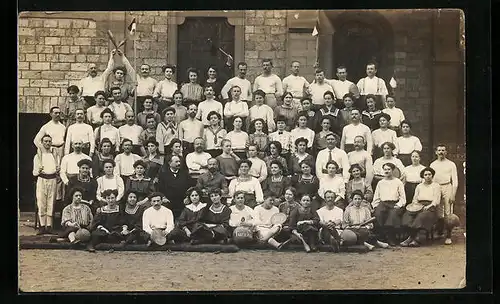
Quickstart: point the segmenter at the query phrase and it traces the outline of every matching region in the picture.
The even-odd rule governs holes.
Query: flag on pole
[[[318,21],[316,21],[316,25],[314,27],[312,34],[312,36],[317,36],[319,34],[318,27],[319,29],[319,25]]]
[[[395,79],[393,78],[395,77],[391,77],[390,82],[389,81],[390,86],[394,89],[397,87],[397,83]]]
[[[131,23],[128,27],[129,32],[131,36],[134,36],[136,32],[136,27],[137,23],[136,22],[136,18],[133,18],[133,19]]]

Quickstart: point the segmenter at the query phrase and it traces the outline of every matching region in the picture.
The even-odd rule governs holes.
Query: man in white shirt
[[[151,206],[145,210],[142,217],[142,228],[150,237],[154,230],[161,230],[168,239],[170,233],[174,228],[174,219],[172,211],[166,207],[162,205],[162,201],[163,193],[155,192],[149,195]],[[151,245],[151,241],[148,241],[148,245]]]
[[[66,138],[65,149],[65,154],[69,154],[71,152],[70,149],[71,144],[76,140],[80,140],[82,143],[82,152],[92,157],[94,153],[95,145],[94,133],[92,127],[88,124],[84,123],[85,113],[83,109],[77,109],[75,113],[76,122],[68,127]]]
[[[258,205],[254,208],[254,218],[253,223],[257,232],[257,238],[259,242],[263,243],[267,243],[278,250],[285,244],[289,242],[287,241],[280,243],[274,239],[274,236],[278,235],[282,228],[282,225],[274,225],[271,223],[271,219],[274,214],[279,213],[279,209],[275,206],[273,206],[273,197],[267,197],[262,204]]]
[[[43,147],[42,142],[42,137],[45,135],[49,135],[52,140],[51,144],[54,152],[58,160],[57,164],[59,166],[64,154],[64,146],[65,140],[66,128],[64,124],[60,122],[61,114],[61,109],[56,106],[50,109],[49,113],[51,117],[51,120],[42,126],[38,133],[36,135],[34,139],[34,145],[39,149]],[[63,199],[63,184],[59,179],[57,182],[56,196],[55,200],[59,200]]]
[[[376,63],[371,62],[367,64],[366,69],[367,77],[360,79],[357,84],[358,89],[361,97],[357,105],[354,105],[358,108],[364,108],[367,106],[363,104],[365,102],[364,97],[369,94],[374,94],[377,98],[376,104],[378,109],[382,109],[385,103],[385,99],[388,94],[388,90],[386,84],[384,80],[375,76],[377,71]]]
[[[33,176],[37,177],[36,188],[36,200],[40,227],[37,233],[39,235],[49,233],[51,232],[53,217],[53,208],[56,197],[57,177],[60,169],[59,164],[59,160],[56,156],[51,146],[52,144],[52,138],[47,134],[42,136],[41,140],[42,147],[38,149],[33,161]]]
[[[207,172],[208,166],[208,160],[213,157],[208,153],[204,152],[204,142],[203,138],[199,137],[194,140],[194,152],[190,153],[186,156],[186,165],[189,170],[189,174],[191,178],[195,181],[203,174]]]
[[[370,156],[373,146],[373,141],[371,132],[368,126],[361,123],[361,112],[357,109],[352,109],[351,112],[351,123],[343,128],[340,146],[340,149],[343,150],[347,153],[354,151],[354,139],[358,136],[362,136],[367,144],[366,149]]]
[[[98,76],[97,67],[96,63],[90,63],[88,70],[88,76],[82,79],[79,84],[79,88],[80,94],[86,101],[88,106],[92,106],[96,103],[94,98],[94,94],[98,91],[105,91],[105,84],[108,77],[112,71],[114,67],[114,62],[113,58],[114,54],[114,50],[110,55],[107,66],[103,73]]]
[[[334,91],[331,85],[325,81],[324,71],[320,69],[316,69],[315,74],[315,80],[310,85],[307,93],[311,95],[312,105],[313,110],[317,110],[325,104],[324,95],[327,91],[333,92]],[[334,96],[334,101],[336,100],[337,96]]]
[[[135,174],[134,166],[133,166],[136,161],[142,158],[138,155],[132,153],[132,141],[129,139],[122,139],[122,145],[123,153],[119,154],[115,157],[115,163],[116,165],[114,169],[114,174],[121,177],[126,185],[129,177]]]
[[[337,108],[342,109],[344,106],[342,98],[348,93],[352,93],[356,99],[359,98],[359,91],[356,85],[352,82],[347,79],[347,70],[345,66],[341,65],[336,68],[337,72],[336,74],[339,79],[325,79],[325,82],[329,83],[332,87],[335,95],[337,99],[335,104]]]
[[[121,95],[122,95],[120,87],[110,87],[110,91],[113,96],[113,101],[108,107],[114,114],[113,126],[118,128],[126,124],[126,113],[133,110],[131,106],[128,103],[122,102]]]
[[[81,139],[75,139],[72,143],[73,152],[64,156],[61,161],[60,177],[64,185],[68,185],[69,177],[76,176],[79,172],[78,162],[83,159],[93,160],[87,155],[82,152],[82,144],[83,144]],[[92,171],[91,174],[92,176]]]
[[[200,103],[199,102],[196,118],[202,121],[203,125],[209,127],[210,123],[208,119],[208,114],[212,111],[216,112],[223,116],[223,107],[221,103],[214,99],[214,95],[215,93],[213,88],[210,84],[204,87],[204,94],[206,99]],[[222,119],[221,121],[221,127],[224,127]]]
[[[144,111],[143,103],[146,96],[153,96],[157,85],[158,81],[150,76],[150,66],[147,64],[142,64],[140,68],[140,74],[137,75],[137,113]]]
[[[228,80],[224,86],[221,91],[221,95],[224,100],[228,101],[232,100],[231,99],[228,94],[229,90],[234,86],[239,86],[241,89],[241,94],[240,99],[248,104],[249,108],[251,106],[252,96],[252,89],[250,81],[246,79],[247,69],[247,64],[244,62],[240,62],[238,65],[238,75]]]
[[[337,136],[333,133],[329,133],[331,134],[326,135],[327,148],[322,150],[317,154],[316,163],[316,177],[320,178],[327,175],[328,173],[326,165],[329,161],[334,160],[340,167],[337,173],[343,176],[345,184],[349,181],[350,176],[349,171],[349,161],[346,153],[342,150],[336,147],[337,143]]]
[[[445,145],[440,144],[436,147],[435,152],[437,159],[430,164],[430,167],[435,170],[434,182],[440,183],[441,191],[441,203],[437,209],[439,219],[437,225],[437,231],[439,236],[443,236],[444,224],[444,218],[455,213],[453,212],[458,186],[458,177],[456,164],[448,159],[447,158],[447,150]],[[449,245],[452,243],[451,238],[451,231],[447,228],[445,244]]]
[[[115,151],[119,153],[120,143],[120,139],[119,130],[112,125],[112,121],[114,116],[114,113],[108,107],[101,112],[101,116],[103,123],[101,126],[97,127],[94,131],[94,137],[96,140],[96,145],[100,146],[101,143],[104,138],[108,138],[111,142]]]
[[[193,103],[188,106],[187,115],[188,113],[188,118],[180,122],[179,127],[179,138],[183,143],[183,152],[186,154],[190,153],[194,151],[194,142],[196,138],[203,136],[204,126],[200,120],[196,119],[197,109],[197,105]]]
[[[265,103],[273,109],[278,105],[278,101],[283,94],[283,88],[281,80],[277,75],[271,72],[273,64],[271,59],[264,59],[262,62],[263,73],[256,78],[253,85],[253,91],[261,90],[266,93]]]
[[[310,84],[303,76],[299,76],[300,65],[299,61],[292,61],[291,66],[291,70],[292,74],[284,78],[282,82],[283,84],[283,92],[291,92],[293,96],[293,103],[294,107],[296,107],[298,111],[302,111],[301,99],[307,95],[307,90]]]
[[[335,205],[337,198],[336,194],[332,190],[328,190],[324,193],[325,205],[316,211],[319,217],[321,227],[319,233],[321,240],[327,244],[332,248],[334,252],[339,252],[339,248],[341,240],[340,236],[341,230],[341,226],[343,219],[343,210]]]
[[[125,116],[126,116],[126,124],[118,128],[120,138],[126,138],[132,140],[132,153],[139,155],[146,156],[146,152],[144,147],[140,136],[143,131],[143,128],[135,123],[135,116],[133,111],[128,111]]]

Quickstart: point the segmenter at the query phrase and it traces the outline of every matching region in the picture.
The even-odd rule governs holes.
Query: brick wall
[[[288,45],[289,51],[289,60],[286,65],[286,75],[284,76],[291,74],[290,67],[291,62],[295,60],[299,61],[301,65],[300,74],[306,78],[311,83],[315,76],[313,67],[315,63],[316,59],[316,38],[309,33],[289,33],[288,37],[289,41]]]
[[[286,11],[282,10],[271,10],[265,11],[247,10],[245,13],[245,60],[248,65],[248,77],[251,82],[262,72],[261,63],[261,59],[268,58],[273,59],[274,68],[273,72],[282,78],[285,76],[287,38],[286,15]]]
[[[131,24],[132,18],[136,17],[138,22],[137,29],[138,40],[137,45],[137,67],[144,63],[151,65],[151,76],[159,79],[163,79],[163,74],[161,70],[161,67],[167,64],[168,52],[167,45],[168,12],[150,11],[140,11],[138,12],[131,12],[127,17],[127,24]],[[133,46],[131,42],[131,46],[127,48],[130,54],[130,59],[133,55]]]
[[[96,63],[100,69],[104,70],[108,57],[107,39],[97,32],[95,21],[78,19],[53,19],[31,18],[19,18],[19,72],[18,76],[19,82],[19,112],[49,112],[50,107],[54,106],[63,101],[66,95],[66,89],[69,85],[77,84],[79,80],[85,76],[89,61]]]

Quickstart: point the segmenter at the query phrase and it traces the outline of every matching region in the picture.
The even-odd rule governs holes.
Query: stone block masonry
[[[107,40],[103,33],[98,33],[96,22],[92,20],[75,19],[39,18],[28,18],[20,16],[18,32],[19,38],[19,110],[23,112],[32,113],[48,112],[51,107],[64,100],[67,95],[66,87],[73,84],[78,84],[79,80],[85,76],[89,63],[93,62],[99,66],[106,65],[108,56]]]

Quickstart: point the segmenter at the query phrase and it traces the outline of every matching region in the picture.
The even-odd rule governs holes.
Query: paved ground
[[[358,289],[407,289],[456,288],[464,275],[465,263],[465,241],[460,229],[454,231],[454,244],[449,246],[442,245],[441,241],[426,247],[416,248],[397,248],[385,250],[381,249],[366,254],[350,253],[333,254],[329,253],[282,252],[268,251],[243,251],[225,254],[178,252],[105,252],[89,253],[85,251],[67,250],[21,250],[19,255],[20,275],[20,289],[26,292],[49,291],[171,291],[198,290],[202,291],[221,290],[335,290]],[[21,219],[20,234],[32,234],[33,230],[25,220]]]

